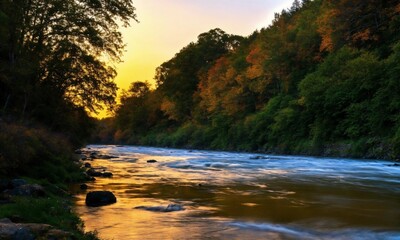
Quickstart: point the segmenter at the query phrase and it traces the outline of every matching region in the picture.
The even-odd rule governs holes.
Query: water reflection
[[[90,190],[111,190],[117,197],[117,203],[99,208],[86,207],[84,203],[85,193],[80,191],[76,196],[76,210],[85,222],[87,231],[97,230],[101,238],[110,239],[355,239],[400,239],[400,168],[388,167],[389,163],[382,161],[366,161],[339,159],[322,159],[302,157],[274,156],[233,153],[136,147],[96,146],[88,146],[93,150],[99,151],[103,154],[117,156],[118,158],[106,160],[94,160],[91,164],[95,167],[105,167],[114,174],[112,178],[101,178],[90,184]],[[185,211],[167,212],[155,212],[134,208],[140,206],[167,206],[171,204],[178,204],[185,207]],[[156,159],[156,163],[147,163],[151,159]]]

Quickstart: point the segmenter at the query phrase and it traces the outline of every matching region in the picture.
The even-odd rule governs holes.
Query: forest
[[[0,5],[0,219],[7,218],[11,223],[44,223],[68,232],[78,239],[97,239],[96,234],[84,233],[82,221],[72,212],[69,184],[88,180],[80,155],[73,150],[90,143],[122,144],[272,153],[386,159],[400,159],[400,3],[396,0],[295,0],[290,8],[276,14],[272,24],[245,37],[230,34],[218,28],[203,33],[155,70],[154,85],[149,82],[136,81],[133,73],[131,86],[116,100],[118,88],[114,81],[117,74],[116,64],[120,62],[125,46],[120,29],[137,20],[134,4],[132,0],[1,0]],[[12,183],[41,189],[41,196],[10,196],[4,193],[12,190]],[[100,121],[92,116],[106,107],[114,116]]]
[[[23,0],[7,0],[0,3],[0,154],[0,174],[17,174],[26,170],[24,166],[32,164],[59,152],[72,152],[73,147],[79,147],[87,141],[95,125],[95,120],[90,114],[98,111],[105,107],[110,108],[114,107],[117,87],[113,80],[117,73],[112,63],[120,61],[124,45],[119,27],[128,26],[131,19],[135,19],[135,8],[130,1],[101,1]],[[58,150],[54,143],[58,141],[62,142],[63,151]]]
[[[117,73],[113,64],[120,61],[124,46],[120,29],[136,19],[135,10],[131,0],[104,1],[100,0],[1,0],[0,5],[0,220],[1,218],[0,239],[35,239],[30,231],[18,224],[23,223],[38,223],[49,224],[39,231],[38,239],[97,239],[95,235],[83,232],[83,223],[71,209],[72,203],[68,190],[71,183],[85,181],[84,170],[73,150],[86,143],[95,127],[95,119],[90,115],[104,108],[114,107],[117,87],[113,80]],[[62,237],[45,235],[50,226],[63,230],[58,233],[70,236]],[[16,230],[20,231],[9,238]]]
[[[134,81],[128,90],[124,91],[116,108],[114,118],[99,120],[93,142],[207,149],[217,149],[241,151],[256,151],[281,154],[295,154],[395,159],[400,155],[400,5],[398,1],[326,0],[295,0],[290,8],[275,14],[275,18],[270,25],[246,37],[231,35],[217,28],[199,35],[197,41],[190,43],[156,69],[154,79],[157,85],[153,88],[149,82]]]

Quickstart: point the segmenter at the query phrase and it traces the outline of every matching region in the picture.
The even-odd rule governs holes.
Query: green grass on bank
[[[22,178],[31,183],[39,184],[44,187],[46,193],[45,197],[11,197],[11,203],[0,204],[0,218],[8,218],[15,222],[48,224],[54,227],[71,233],[78,239],[97,239],[96,235],[92,233],[83,233],[83,223],[80,219],[72,210],[73,202],[68,192],[68,185],[74,182],[80,182],[84,180],[83,170],[78,162],[75,161],[77,157],[73,153],[73,147],[65,136],[52,132],[46,128],[38,126],[29,126],[20,124],[0,122],[0,179],[9,179]]]
[[[52,195],[43,198],[21,197],[15,197],[12,199],[15,203],[0,205],[0,218],[18,219],[19,222],[28,223],[35,223],[48,224],[56,228],[72,233],[77,239],[88,240],[98,239],[95,233],[90,232],[85,234],[83,231],[83,223],[77,215],[72,211],[71,207],[72,203],[70,199]]]

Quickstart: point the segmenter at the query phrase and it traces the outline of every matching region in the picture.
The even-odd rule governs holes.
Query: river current
[[[112,191],[117,198],[117,203],[100,207],[86,207],[85,202],[86,191],[77,192],[75,210],[84,222],[86,231],[97,231],[101,239],[281,239],[380,239],[400,240],[400,167],[391,166],[392,162],[377,160],[365,160],[292,156],[283,156],[256,154],[127,146],[101,145],[89,145],[86,150],[117,157],[110,159],[96,159],[90,162],[93,167],[101,167],[113,173],[113,178],[100,178],[90,183],[87,191],[104,190]],[[165,209],[170,203],[183,208],[178,211],[154,211],[154,209]],[[147,160],[157,160],[152,163]]]

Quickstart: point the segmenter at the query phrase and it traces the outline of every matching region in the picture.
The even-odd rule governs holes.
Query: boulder
[[[65,231],[53,228],[52,226],[47,224],[29,223],[14,223],[8,219],[0,219],[0,239],[21,240],[47,239],[74,239],[73,234]]]
[[[108,191],[95,191],[87,193],[85,202],[87,206],[90,206],[95,207],[107,205],[115,203],[117,201],[115,196],[112,192]]]
[[[46,195],[44,187],[40,185],[36,184],[24,184],[26,185],[22,185],[9,190],[6,190],[5,193],[15,196],[28,196],[39,197],[43,197]]]
[[[152,160],[147,160],[147,163],[156,163],[157,161],[158,160],[150,159]]]

